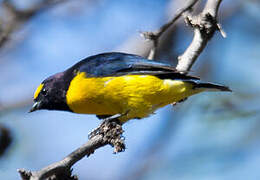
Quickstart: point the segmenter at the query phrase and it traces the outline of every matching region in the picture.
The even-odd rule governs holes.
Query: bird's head
[[[34,103],[30,111],[28,112],[32,112],[34,111],[43,109],[52,110],[69,110],[69,109],[66,103],[66,89],[64,83],[63,73],[58,73],[46,79],[39,85],[34,94]]]

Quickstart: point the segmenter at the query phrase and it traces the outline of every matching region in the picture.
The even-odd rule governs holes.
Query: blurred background
[[[79,115],[66,112],[50,111],[40,111],[33,113],[27,113],[31,106],[34,91],[42,80],[53,74],[64,70],[85,57],[103,52],[118,51],[138,54],[144,56],[148,54],[151,44],[140,37],[139,31],[154,31],[167,21],[182,4],[182,0],[76,0],[72,1],[60,0],[19,0],[7,1],[0,0],[0,157],[0,178],[11,180],[20,178],[16,170],[22,168],[29,170],[38,170],[52,163],[61,159],[88,140],[88,133],[101,122],[93,115]],[[230,86],[234,93],[206,93],[195,96],[176,106],[168,106],[157,111],[155,115],[142,120],[133,120],[124,125],[127,148],[125,152],[114,155],[111,147],[107,146],[99,149],[93,155],[78,162],[74,167],[73,173],[78,175],[79,179],[107,180],[122,179],[140,179],[144,180],[169,179],[187,180],[192,179],[208,180],[229,179],[260,179],[259,165],[260,161],[260,70],[260,2],[256,0],[224,0],[220,6],[219,19],[227,35],[226,40],[217,32],[194,65],[191,74],[201,76],[203,80],[224,84]],[[182,19],[161,38],[159,51],[155,59],[176,65],[176,59],[188,47],[193,35],[192,29],[186,26]]]

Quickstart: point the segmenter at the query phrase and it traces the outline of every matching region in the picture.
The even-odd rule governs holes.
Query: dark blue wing
[[[140,75],[153,75],[163,79],[198,79],[200,78],[185,75],[180,73],[174,68],[171,65],[150,60],[144,58],[140,56],[130,54],[113,52],[111,53],[106,53],[93,56],[87,58],[83,60],[76,64],[69,69],[77,70],[81,72],[86,72],[87,77],[103,77],[112,76],[133,75],[133,74]]]

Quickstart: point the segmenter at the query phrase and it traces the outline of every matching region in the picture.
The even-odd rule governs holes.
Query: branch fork
[[[195,29],[196,28],[200,30],[202,35],[207,36],[203,38],[206,38],[211,39],[213,36],[216,30],[220,31],[222,36],[225,38],[226,36],[226,34],[222,28],[222,26],[217,21],[216,17],[213,17],[209,12],[198,14],[200,15],[195,16],[193,15],[189,12],[188,12],[184,14],[185,22],[188,25]]]
[[[185,18],[185,22],[192,27],[194,32],[194,36],[192,41],[188,47],[182,55],[178,57],[178,63],[176,69],[179,71],[184,72],[188,72],[192,66],[206,46],[209,41],[213,36],[216,30],[219,30],[223,36],[223,37],[227,37],[226,36],[224,32],[219,23],[217,23],[217,14],[219,6],[221,2],[221,0],[208,0],[205,5],[203,11],[199,14],[195,16],[191,14],[191,13],[187,11],[183,14]]]

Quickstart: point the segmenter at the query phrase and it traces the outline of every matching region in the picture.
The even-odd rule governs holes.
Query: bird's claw
[[[116,114],[116,115],[109,117],[103,120],[101,124],[99,125],[100,126],[94,129],[88,134],[88,138],[91,139],[95,136],[99,134],[100,134],[102,126],[103,128],[105,124],[110,123],[114,123],[121,124],[118,118],[122,116],[123,115],[120,115]]]

